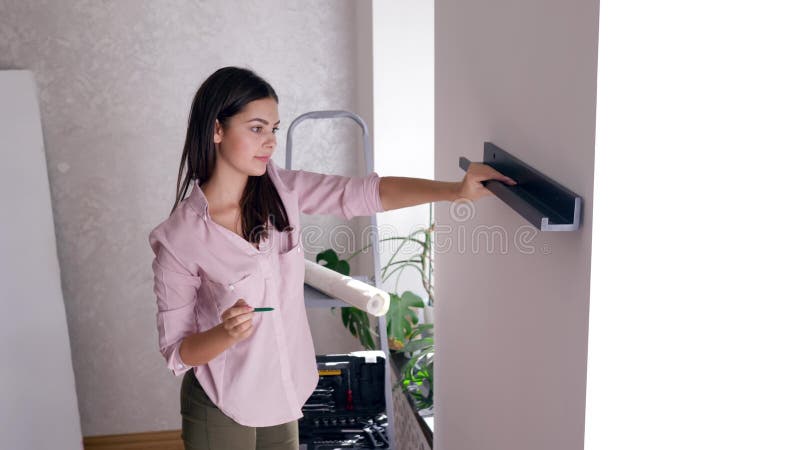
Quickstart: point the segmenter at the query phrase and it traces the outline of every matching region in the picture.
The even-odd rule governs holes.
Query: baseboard
[[[184,450],[184,448],[180,430],[169,431],[151,432],[111,435],[84,437],[83,441],[85,450]]]

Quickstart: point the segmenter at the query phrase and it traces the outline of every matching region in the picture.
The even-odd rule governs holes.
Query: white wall
[[[19,70],[0,71],[0,154],[0,191],[16,195],[4,195],[4,211],[0,225],[0,299],[4,311],[0,318],[0,419],[0,449],[32,449],[59,448],[67,450],[82,449],[78,407],[58,261],[50,193],[44,150],[37,88],[32,72]]]
[[[585,209],[582,228],[575,232],[538,232],[525,246],[517,233],[537,231],[504,203],[492,196],[480,199],[473,205],[443,204],[437,207],[437,252],[435,448],[447,450],[521,449],[572,450],[583,447],[586,353],[592,227],[597,25],[597,1],[486,2],[482,1],[441,0],[435,6],[435,58],[436,180],[460,180],[464,173],[458,166],[458,156],[482,161],[483,141],[491,141],[583,196]],[[496,231],[493,250],[479,233]]]
[[[320,109],[357,109],[355,2],[302,1],[182,2],[45,2],[36,6],[24,1],[0,0],[0,69],[31,69],[40,89],[42,122],[62,282],[84,436],[180,429],[178,393],[180,379],[172,376],[158,351],[150,251],[146,234],[170,212],[191,99],[200,83],[217,68],[227,65],[249,66],[273,84],[281,100],[280,111],[284,124],[279,139],[278,161],[283,161],[283,146],[290,121],[303,112]],[[297,127],[294,167],[343,174],[358,174],[359,140],[348,123],[331,123]],[[318,353],[347,352],[361,347],[327,308],[308,311]],[[343,221],[322,217],[303,222],[331,227]]]
[[[433,102],[434,68],[433,26],[434,6],[432,0],[414,0],[398,2],[391,0],[373,0],[374,117],[375,147],[376,152],[375,167],[381,175],[434,179],[434,106]],[[424,204],[379,214],[379,237],[406,236],[415,230],[427,227],[431,215],[430,204]],[[408,268],[401,275],[399,271],[383,284],[384,289],[400,294],[408,289],[427,301],[427,296],[418,271]],[[386,241],[381,245],[382,267],[386,265],[399,246],[399,241]],[[421,250],[417,244],[406,244],[394,261],[405,259]],[[424,322],[423,310],[419,310],[420,321]]]
[[[679,1],[660,4],[636,1],[603,1],[600,16],[594,247],[592,258],[591,309],[586,430],[586,449],[800,449],[800,361],[800,290],[797,283],[800,217],[797,206],[800,108],[800,9],[795,2],[770,1],[758,2]]]

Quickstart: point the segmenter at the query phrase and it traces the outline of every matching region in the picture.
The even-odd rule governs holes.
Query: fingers
[[[233,317],[225,320],[225,328],[231,330],[229,329],[234,329],[238,326],[246,322],[251,322],[253,317],[254,313],[250,312]]]
[[[254,314],[251,307],[247,306],[245,301],[240,299],[236,304],[224,312],[222,316],[223,321],[222,326],[226,333],[237,341],[237,342],[246,338],[253,332],[253,318]]]
[[[482,163],[473,163],[469,167],[473,174],[477,176],[476,181],[493,180],[498,180],[510,185],[514,185],[518,184],[517,181],[501,173],[490,166]]]
[[[242,340],[248,337],[253,333],[254,327],[252,321],[248,320],[232,328],[225,328],[226,333],[237,342]]]
[[[253,325],[252,320],[249,319],[239,324],[234,327],[229,329],[230,334],[231,334],[235,337],[242,337],[241,335],[245,332],[251,329]]]
[[[518,183],[510,177],[506,176],[494,169],[490,168],[489,167],[490,171],[487,179],[493,179],[505,182],[507,184],[514,185]]]
[[[238,299],[235,304],[223,312],[221,316],[222,322],[222,327],[226,333],[238,342],[250,336],[254,330],[253,321],[254,314],[253,308],[248,305],[244,299]]]
[[[248,305],[244,299],[239,299],[235,304],[223,312],[220,318],[224,321],[230,318],[234,317],[253,311],[253,308]]]

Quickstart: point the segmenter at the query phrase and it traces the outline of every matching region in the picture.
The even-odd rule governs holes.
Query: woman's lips
[[[257,156],[254,158],[258,159],[263,162],[267,162],[268,161],[270,157],[268,156]]]

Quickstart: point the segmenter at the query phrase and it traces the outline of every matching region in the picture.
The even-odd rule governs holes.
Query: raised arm
[[[300,211],[309,214],[332,214],[349,219],[355,216],[363,216],[400,208],[438,201],[454,201],[461,198],[471,201],[492,193],[480,183],[485,180],[496,179],[512,185],[517,183],[486,164],[472,162],[462,181],[450,182],[418,178],[390,176],[380,177],[375,171],[364,177],[351,177],[275,167],[281,179],[291,190],[297,191]]]
[[[499,180],[511,185],[516,184],[516,182],[485,164],[472,162],[462,181],[450,182],[416,178],[390,176],[381,178],[379,183],[380,199],[385,211],[438,201],[454,201],[458,199],[474,200],[492,193],[482,185],[481,181],[492,179]]]

